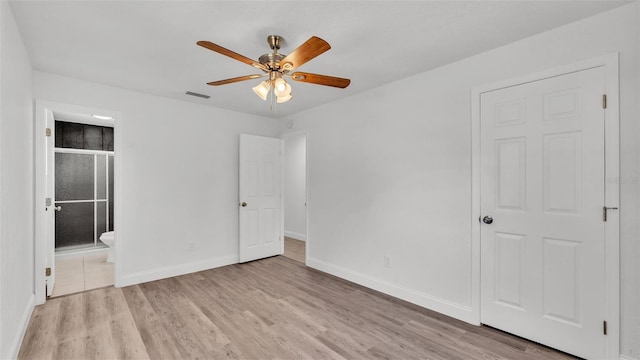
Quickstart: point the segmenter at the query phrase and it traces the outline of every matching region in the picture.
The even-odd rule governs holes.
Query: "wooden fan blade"
[[[197,44],[198,45],[221,54],[242,62],[249,65],[263,70],[267,70],[266,66],[249,58],[234,52],[211,42],[207,41],[198,41]]]
[[[211,82],[207,83],[209,85],[216,86],[228,84],[243,81],[262,77],[264,75],[256,74],[252,74],[254,75],[249,75],[232,78],[216,81]]]
[[[350,83],[350,79],[334,77],[330,76],[315,74],[303,72],[296,72],[291,75],[292,79],[297,81],[329,86],[341,88],[346,88]]]
[[[331,47],[326,41],[316,36],[313,36],[280,61],[281,67],[284,71],[289,71],[299,67],[314,58],[330,49]]]

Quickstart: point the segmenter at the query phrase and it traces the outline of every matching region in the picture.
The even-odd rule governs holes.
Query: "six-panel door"
[[[604,248],[604,223],[602,217],[604,197],[604,113],[601,100],[604,86],[604,71],[602,67],[586,70],[488,92],[481,94],[481,216],[492,216],[493,224],[481,224],[481,316],[484,323],[567,352],[588,358],[604,358],[605,345],[602,324],[605,319]]]

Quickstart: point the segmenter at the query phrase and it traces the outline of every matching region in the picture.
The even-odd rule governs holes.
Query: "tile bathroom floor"
[[[114,271],[114,264],[106,262],[107,253],[96,255],[88,255],[80,257],[56,259],[56,278],[53,293],[51,297],[55,297],[113,285]]]

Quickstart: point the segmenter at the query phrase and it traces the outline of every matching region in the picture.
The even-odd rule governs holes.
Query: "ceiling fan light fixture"
[[[274,83],[275,90],[281,92],[283,92],[286,88],[286,84],[285,80],[281,78],[277,78]]]
[[[259,84],[257,86],[253,87],[253,91],[263,100],[266,101],[270,88],[270,82],[266,80],[264,81],[263,81]]]
[[[292,99],[292,95],[290,93],[284,96],[278,96],[277,99],[277,103],[283,103],[288,101]]]
[[[285,97],[289,95],[291,91],[291,87],[284,79],[280,78],[279,78],[274,81],[274,93],[279,97]]]
[[[262,70],[263,74],[255,74],[235,77],[206,83],[210,86],[216,86],[230,84],[266,76],[269,78],[251,89],[265,102],[269,97],[270,107],[275,112],[276,103],[283,103],[292,99],[291,93],[292,89],[290,84],[283,77],[288,76],[295,81],[340,88],[345,88],[351,83],[349,79],[317,74],[299,72],[289,73],[332,48],[327,42],[319,37],[313,36],[287,55],[278,53],[283,40],[279,35],[269,35],[267,40],[272,51],[259,57],[258,61],[239,54],[209,41],[198,41],[197,45],[256,68]]]

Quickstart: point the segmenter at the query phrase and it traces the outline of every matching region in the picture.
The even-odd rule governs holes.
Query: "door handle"
[[[484,216],[482,220],[483,223],[488,224],[492,224],[493,220],[494,219],[490,216]]]
[[[55,209],[53,210],[60,211],[62,210],[62,207],[60,206],[54,206],[53,208]]]
[[[246,207],[247,205],[247,203],[246,202],[242,202],[241,205],[242,207]]]

